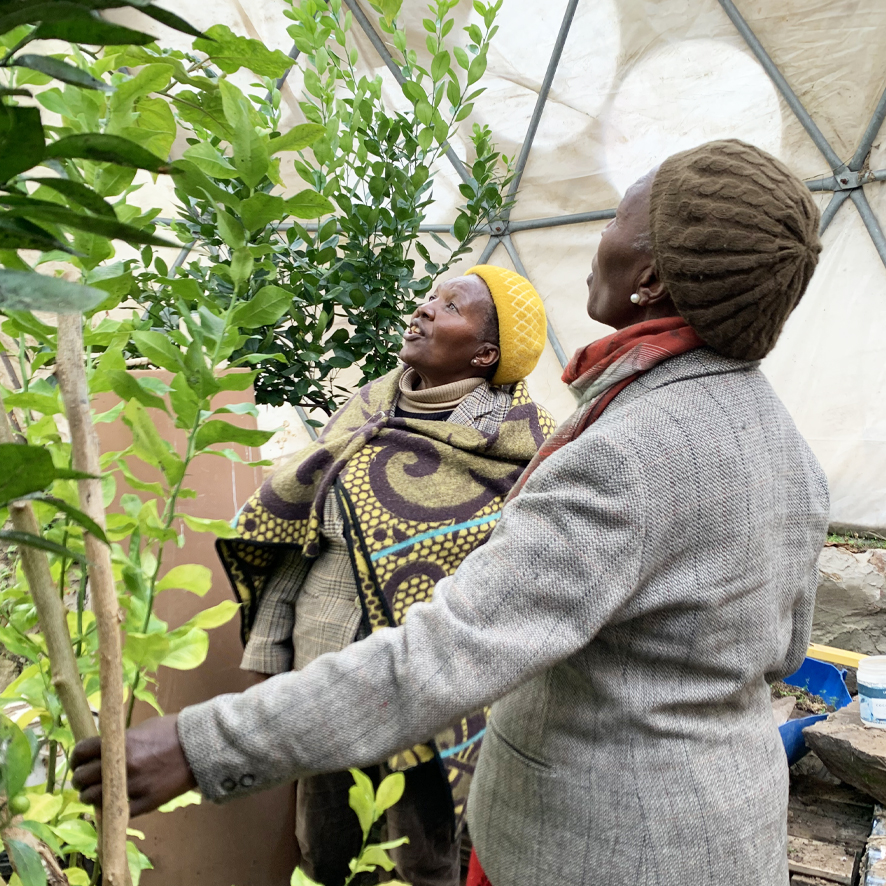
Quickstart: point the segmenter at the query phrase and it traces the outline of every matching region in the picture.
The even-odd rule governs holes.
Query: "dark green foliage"
[[[304,67],[305,91],[300,106],[308,123],[278,136],[280,94],[269,79],[267,100],[252,96],[248,104],[223,83],[221,100],[210,90],[187,94],[187,106],[176,108],[195,133],[175,180],[184,211],[175,228],[181,238],[203,249],[210,260],[189,261],[176,278],[160,273],[143,276],[141,288],[155,328],[174,328],[182,311],[191,310],[205,297],[226,305],[236,284],[235,256],[247,249],[253,274],[246,284],[245,298],[289,298],[288,310],[276,324],[260,324],[243,305],[237,312],[248,337],[233,359],[259,367],[257,400],[272,404],[292,403],[331,414],[355,385],[380,376],[396,365],[405,319],[431,288],[435,279],[467,251],[479,228],[503,211],[503,187],[507,182],[487,129],[474,125],[471,137],[475,156],[461,190],[464,201],[447,241],[433,234],[441,258],[435,261],[419,230],[433,199],[435,166],[476,98],[499,3],[479,4],[486,27],[467,27],[465,45],[454,47],[454,57],[470,59],[465,67],[453,66],[446,38],[453,26],[453,0],[434,0],[424,26],[433,63],[422,68],[397,21],[399,4],[378,5],[379,23],[401,55],[404,94],[414,108],[407,114],[389,110],[381,99],[381,81],[355,75],[356,50],[349,35],[350,15],[339,0],[299,0],[285,12],[294,22],[289,28]],[[282,152],[311,189],[287,200],[270,193],[278,182],[277,155]],[[218,32],[228,67],[251,66],[255,49]],[[250,121],[274,133],[265,146],[247,126]],[[336,381],[340,372],[355,365],[360,370],[343,385]],[[318,218],[316,225],[301,224],[304,218]]]

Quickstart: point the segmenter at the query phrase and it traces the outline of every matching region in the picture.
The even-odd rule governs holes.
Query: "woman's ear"
[[[500,349],[495,345],[488,342],[484,342],[479,347],[471,362],[473,366],[480,370],[486,370],[492,367],[500,359]]]
[[[653,264],[649,264],[642,272],[636,291],[640,297],[639,306],[648,307],[657,305],[670,297]]]

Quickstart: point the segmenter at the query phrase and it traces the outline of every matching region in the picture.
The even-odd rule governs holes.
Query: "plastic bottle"
[[[881,728],[886,728],[886,655],[866,657],[860,661],[857,676],[861,719],[864,725]]]

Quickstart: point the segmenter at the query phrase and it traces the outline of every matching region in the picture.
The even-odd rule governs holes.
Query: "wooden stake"
[[[95,615],[99,642],[100,667],[103,805],[102,810],[102,849],[103,882],[108,886],[129,886],[130,880],[126,851],[129,810],[126,779],[124,692],[120,632],[119,609],[109,548],[91,534],[84,532],[92,607]],[[98,440],[91,417],[84,365],[83,341],[80,314],[58,315],[58,347],[57,372],[71,432],[74,469],[97,476],[101,473]],[[106,524],[100,479],[78,480],[81,509],[104,530]]]

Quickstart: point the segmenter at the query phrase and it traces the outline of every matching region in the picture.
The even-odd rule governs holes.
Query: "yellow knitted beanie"
[[[466,271],[465,275],[476,274],[485,282],[490,291],[497,312],[499,333],[500,359],[492,384],[497,385],[511,384],[529,375],[536,366],[544,348],[546,337],[546,316],[543,302],[530,281],[515,272],[499,267],[487,265],[477,265]]]

